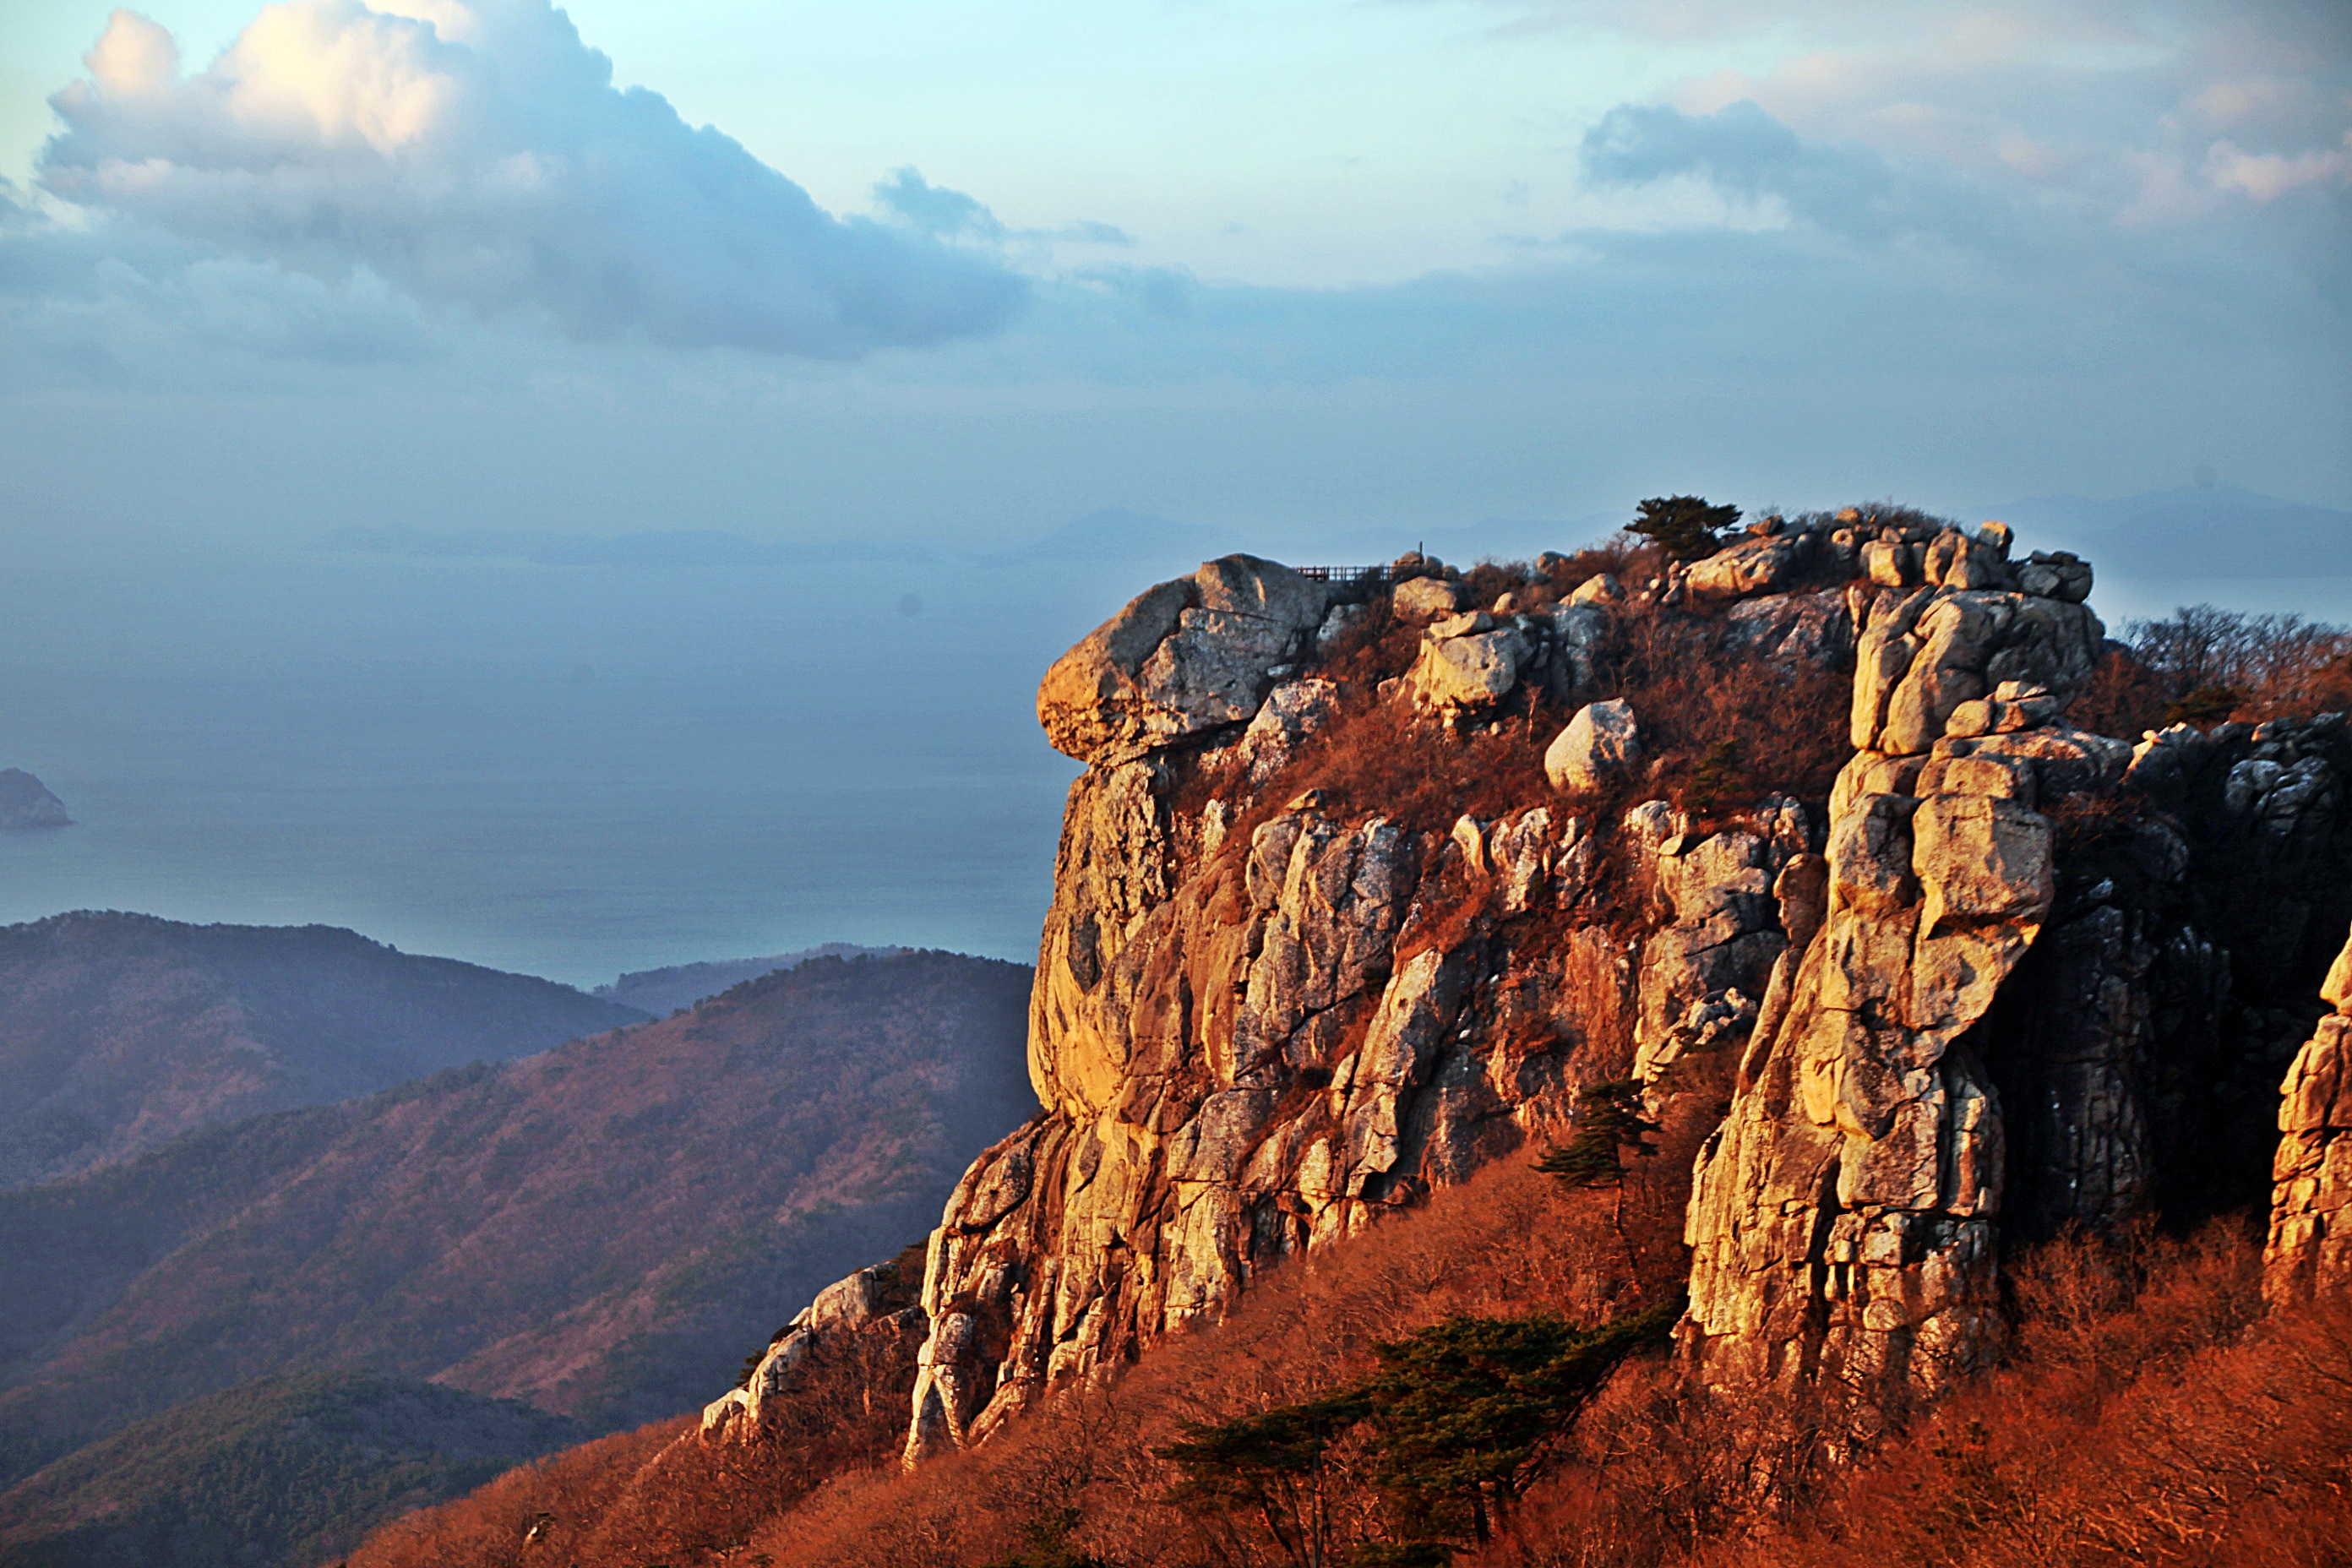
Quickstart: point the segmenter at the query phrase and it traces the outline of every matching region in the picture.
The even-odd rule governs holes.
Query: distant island
[[[18,768],[0,769],[0,830],[58,827],[71,825],[72,821],[62,802],[34,775]]]

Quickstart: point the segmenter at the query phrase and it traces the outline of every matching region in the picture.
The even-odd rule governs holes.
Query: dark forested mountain
[[[516,1401],[492,1399],[434,1384],[360,1373],[312,1373],[256,1380],[134,1424],[0,1493],[0,1559],[16,1568],[82,1568],[86,1565],[135,1563],[143,1568],[307,1568],[350,1549],[375,1522],[465,1491],[500,1471],[580,1438],[581,1426]]]
[[[846,942],[833,942],[808,949],[764,957],[703,962],[621,973],[613,984],[595,987],[595,995],[658,1017],[743,983],[821,957],[887,956],[900,953],[903,949],[866,947]]]
[[[254,1377],[302,1368],[362,1369],[524,1399],[604,1429],[669,1414],[706,1400],[818,1286],[925,1233],[971,1154],[1035,1110],[1022,1049],[1030,972],[1017,965],[933,952],[882,960],[821,959],[744,985],[663,1021],[594,1036],[507,1066],[461,1068],[361,1101],[264,1116],[187,1137],[126,1163],[0,1199],[0,1480],[13,1478],[132,1422]]]
[[[554,983],[449,960],[412,955],[336,927],[194,926],[135,914],[79,912],[0,929],[0,1188],[47,1181],[124,1159],[192,1131],[261,1112],[347,1100],[474,1060],[507,1061],[582,1035],[639,1020],[645,1014]]]

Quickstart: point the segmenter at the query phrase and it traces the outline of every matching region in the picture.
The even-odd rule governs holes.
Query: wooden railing
[[[1338,584],[1386,581],[1390,569],[1387,565],[1355,566],[1311,565],[1293,568],[1301,576],[1313,581]]]

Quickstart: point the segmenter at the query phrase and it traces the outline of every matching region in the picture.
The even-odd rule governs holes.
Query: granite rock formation
[[[2078,685],[2088,677],[2102,631],[2081,605],[1986,588],[1927,588],[1855,596],[1863,623],[1853,700],[1854,753],[1832,790],[1824,912],[1811,942],[1777,970],[1770,1026],[1754,1031],[1726,1124],[1701,1152],[1685,1234],[1695,1256],[1685,1340],[1717,1381],[1784,1384],[1826,1376],[1873,1390],[1885,1381],[1930,1391],[1982,1361],[1998,1338],[1995,1263],[2006,1159],[1999,1093],[1970,1035],[2039,933],[2055,899],[2053,825],[2033,805],[2063,791],[2080,766],[2120,776],[2130,752],[2122,743],[2055,727],[2059,700],[2020,678]],[[1975,721],[1997,703],[2004,730]]]
[[[2299,1050],[2282,1085],[2278,1121],[2281,1136],[2273,1167],[2274,1194],[2264,1264],[2264,1296],[2275,1306],[2291,1306],[2317,1295],[2352,1292],[2352,939],[2348,939],[2323,985],[2322,995],[2333,1009]]]
[[[1409,556],[1377,592],[1235,556],[1148,591],[1053,667],[1038,701],[1052,742],[1088,766],[1071,788],[1032,1000],[1028,1064],[1043,1113],[971,1163],[929,1240],[907,1458],[976,1442],[1061,1381],[1109,1373],[1164,1332],[1217,1314],[1265,1268],[1346,1237],[1487,1162],[1561,1139],[1582,1086],[1633,1078],[1653,1104],[1730,1108],[1697,1156],[1685,1235],[1694,1253],[1684,1350],[1717,1386],[1816,1387],[1843,1397],[1858,1430],[1984,1363],[2002,1340],[1998,1269],[2006,1242],[2223,1201],[2263,1160],[2252,1116],[2308,1026],[2315,931],[2352,920],[2351,744],[2340,719],[2153,733],[2137,746],[2071,724],[2070,705],[2109,654],[2085,563],[2063,554],[2012,560],[2009,531],[1853,511],[1792,523],[1770,518],[1706,561],[1573,576],[1564,557],[1484,578]],[[1675,733],[1620,700],[1628,638],[1680,631],[1756,681],[1846,680],[1852,699],[1810,799],[1759,777],[1746,805],[1687,809],[1668,797]],[[1505,790],[1477,773],[1500,735],[1549,733],[1573,713],[1553,757]],[[1433,816],[1425,769],[1442,744],[1473,812]]]

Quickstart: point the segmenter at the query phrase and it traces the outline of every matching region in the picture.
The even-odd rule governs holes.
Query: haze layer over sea
[[[1385,561],[1417,541],[1369,531],[1302,545],[1107,511],[1003,552],[756,544],[720,531],[595,539],[414,526],[201,548],[170,531],[45,529],[19,547],[0,625],[0,765],[32,770],[65,800],[77,826],[0,835],[0,923],[82,908],[119,908],[188,921],[346,926],[402,947],[593,985],[626,970],[801,949],[827,942],[931,946],[1028,962],[1048,900],[1062,797],[1077,766],[1047,748],[1033,719],[1034,684],[1053,658],[1140,589],[1234,548],[1344,564]],[[2060,498],[1955,513],[2012,518],[2024,548],[2074,545],[2100,568],[2096,606],[2114,622],[2192,601],[2352,620],[2352,517],[2210,488],[2095,504]],[[1493,521],[1422,535],[1431,551],[1456,563],[1577,547],[1608,533],[1615,515],[1566,522]]]
[[[844,941],[934,946],[1027,961],[1048,899],[1062,795],[1076,767],[1046,747],[1029,709],[1038,673],[1109,607],[1067,583],[955,562],[728,563],[642,568],[342,552],[218,553],[153,545],[105,562],[51,562],[23,574],[0,637],[0,764],[31,769],[65,800],[76,826],[0,836],[0,922],[83,908],[120,908],[196,921],[343,924],[399,946],[589,984],[631,969]]]

